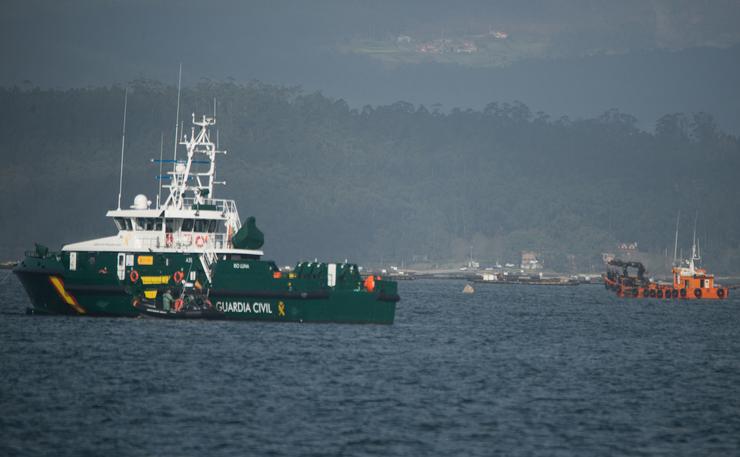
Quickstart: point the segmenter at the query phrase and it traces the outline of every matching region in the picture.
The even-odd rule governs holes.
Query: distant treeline
[[[315,93],[253,82],[247,85],[208,82],[184,89],[181,116],[188,127],[191,113],[212,113],[216,99],[220,144],[230,152],[219,158],[218,178],[228,182],[215,196],[236,199],[243,218],[253,214],[266,235],[267,256],[286,262],[313,258],[406,264],[422,262],[441,264],[467,259],[471,245],[476,259],[484,263],[518,261],[521,250],[537,251],[547,267],[562,270],[601,267],[600,253],[615,250],[617,243],[637,241],[642,252],[672,256],[676,214],[682,212],[681,246],[688,247],[696,211],[703,256],[715,272],[740,272],[740,144],[737,138],[721,132],[710,114],[669,114],[658,120],[653,133],[640,130],[634,117],[612,109],[593,119],[553,118],[519,103],[487,105],[482,111],[454,109],[448,113],[403,102],[354,110],[344,102]],[[120,87],[65,90],[0,89],[0,147],[3,181],[0,252],[1,257],[17,257],[36,240],[57,248],[61,243],[114,233],[113,225],[102,216],[116,203],[124,89]],[[147,81],[136,81],[129,88],[124,200],[128,205],[138,192],[156,200],[158,166],[148,160],[159,157],[162,140],[165,159],[173,154],[176,88]]]

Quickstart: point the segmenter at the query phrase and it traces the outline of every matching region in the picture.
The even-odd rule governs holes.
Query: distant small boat
[[[617,296],[623,297],[669,299],[724,299],[729,296],[729,288],[716,284],[713,275],[708,273],[705,269],[696,267],[696,262],[700,260],[695,240],[692,249],[692,257],[687,261],[682,262],[683,266],[676,266],[672,268],[673,279],[672,284],[653,281],[645,277],[646,269],[642,263],[634,261],[624,261],[615,259],[608,262],[607,271],[604,275],[604,283],[606,288],[615,291]],[[636,269],[636,275],[629,275],[629,269]]]

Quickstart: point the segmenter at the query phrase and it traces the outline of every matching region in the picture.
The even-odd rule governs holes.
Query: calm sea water
[[[462,295],[462,281],[415,281],[399,283],[401,299],[393,326],[227,322],[183,322],[152,320],[25,316],[27,299],[15,277],[3,270],[0,274],[0,455],[126,455],[217,456],[270,455],[486,456],[493,455],[740,455],[740,301],[736,298],[724,302],[702,303],[619,300],[598,286],[550,287],[477,285],[475,295]]]

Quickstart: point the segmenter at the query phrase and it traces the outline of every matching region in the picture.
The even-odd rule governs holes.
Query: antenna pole
[[[124,107],[123,120],[122,132],[121,153],[119,183],[118,201],[117,210],[121,210],[122,186],[123,166],[124,162],[125,140],[126,123],[127,105],[127,97],[128,89],[126,86],[125,91]]]
[[[697,211],[695,216],[695,220],[693,232],[692,254],[692,257],[694,257],[696,252],[696,231],[698,216],[698,211]]]
[[[176,114],[175,133],[175,137],[173,158],[176,162],[177,148],[178,139],[179,117],[180,106],[181,86],[182,64],[181,62],[179,67],[178,86],[177,107]]]
[[[182,64],[181,62],[179,66],[178,83],[177,104],[176,115],[175,132],[173,148],[173,172],[176,171],[177,161],[178,130],[179,124],[179,114],[180,108],[181,88]],[[177,198],[177,194],[173,192],[175,191],[173,186],[177,184],[177,175],[173,173],[170,183],[171,196]],[[174,199],[173,203],[177,204]]]
[[[680,209],[678,212],[677,218],[675,235],[674,248],[673,262],[673,266],[676,266],[677,259],[678,239],[679,222],[680,218]]]
[[[158,210],[160,207],[161,198],[162,178],[162,171],[163,149],[163,132],[161,132],[160,147],[159,169],[158,182],[157,206]]]

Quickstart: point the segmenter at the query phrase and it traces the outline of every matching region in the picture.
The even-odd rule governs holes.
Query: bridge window
[[[191,219],[184,219],[182,223],[182,231],[188,231],[188,232],[193,230],[193,220]]]
[[[215,233],[217,229],[218,220],[211,220],[209,223],[209,225],[208,232]]]
[[[208,225],[209,221],[207,220],[199,219],[194,221],[194,231],[197,232],[207,232],[208,230]]]
[[[116,225],[119,230],[126,230],[131,231],[132,229],[132,224],[131,220],[127,218],[118,217],[113,219]]]
[[[173,233],[175,230],[175,219],[173,219],[167,218],[169,219],[165,219],[165,231],[168,233]]]
[[[161,230],[161,219],[155,218],[135,218],[136,225],[136,229],[139,230],[150,231],[157,230]]]

